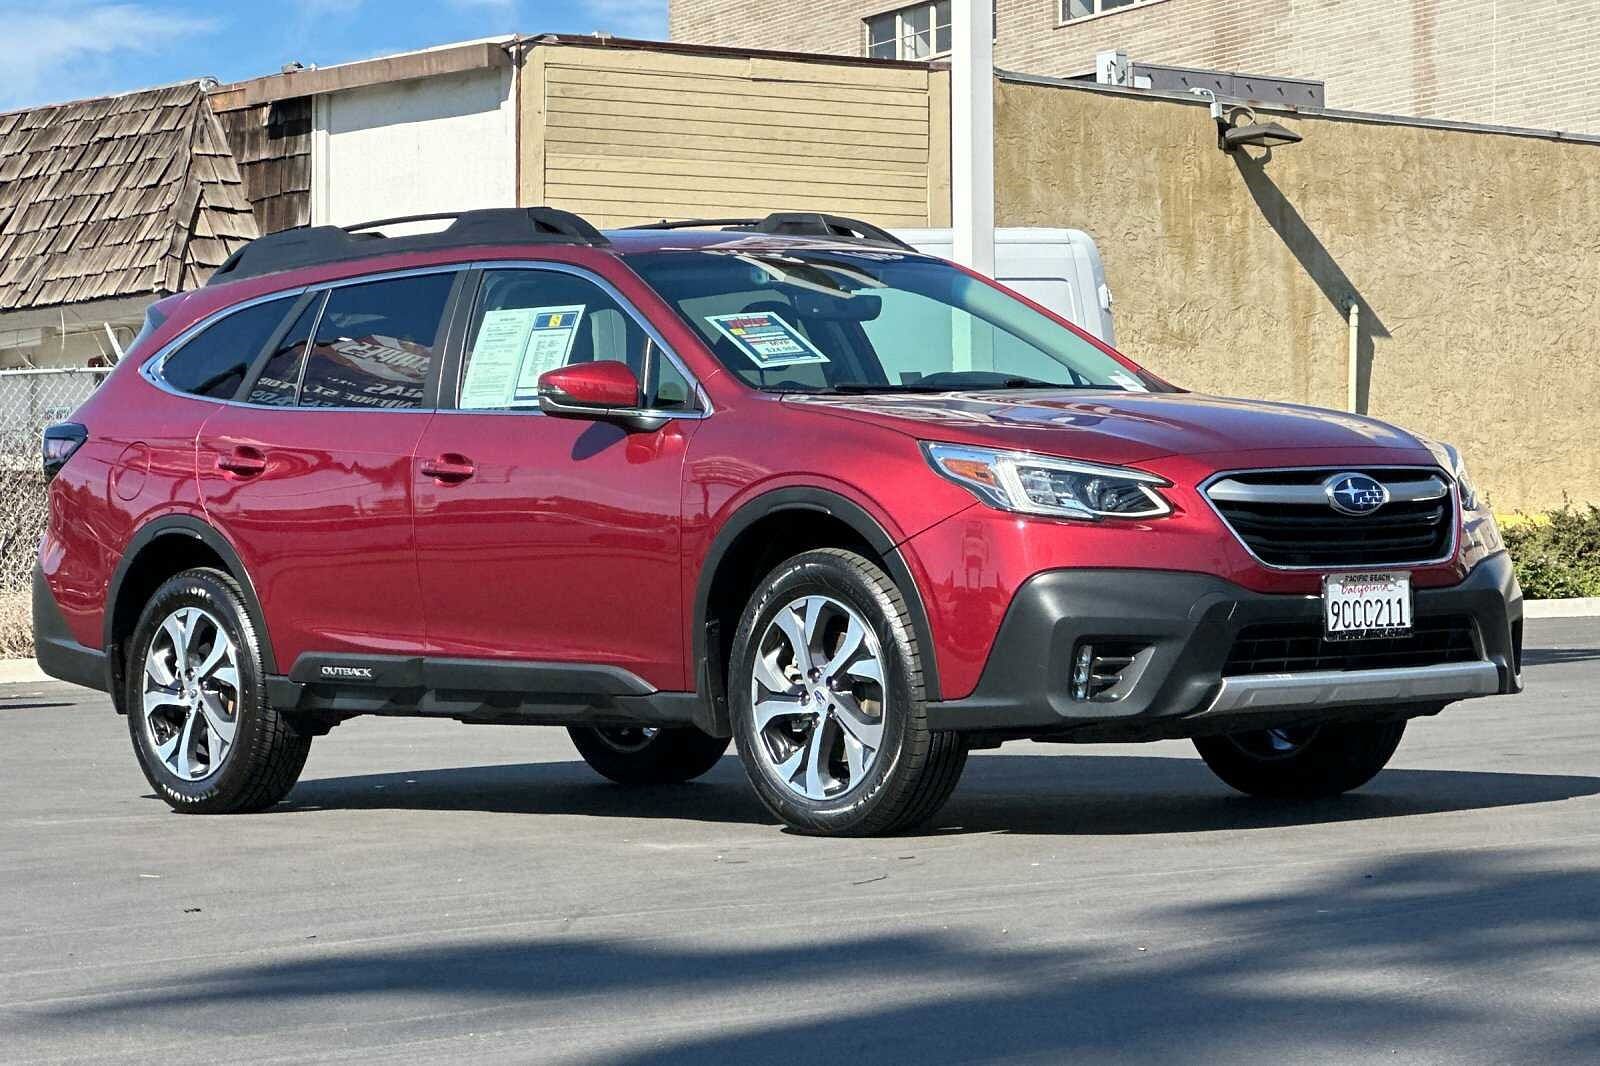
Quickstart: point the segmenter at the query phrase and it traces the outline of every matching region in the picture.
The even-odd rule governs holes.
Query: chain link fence
[[[63,369],[0,371],[0,455],[6,469],[15,469],[18,460],[25,459],[37,468],[39,459],[41,433],[46,426],[65,419],[87,398],[110,371],[103,368],[71,368]]]
[[[41,437],[44,427],[67,418],[96,388],[109,369],[75,369],[0,371],[0,658],[32,655],[30,592],[32,568],[47,514],[46,486],[41,467]]]

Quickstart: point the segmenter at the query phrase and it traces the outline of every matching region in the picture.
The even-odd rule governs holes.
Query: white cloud
[[[583,8],[597,21],[593,29],[606,31],[624,37],[655,39],[665,38],[667,33],[667,0],[583,0]]]
[[[137,3],[68,3],[59,3],[45,10],[34,4],[0,3],[0,22],[6,29],[0,40],[0,69],[7,71],[0,93],[0,107],[12,108],[36,103],[59,102],[94,94],[112,59],[119,53],[152,54],[164,51],[183,39],[214,30],[214,20],[172,13]]]

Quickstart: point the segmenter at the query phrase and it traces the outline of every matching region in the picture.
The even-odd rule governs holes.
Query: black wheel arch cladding
[[[837,492],[811,487],[790,487],[770,491],[742,505],[720,528],[709,549],[697,581],[693,612],[693,663],[699,695],[712,706],[718,728],[732,732],[721,677],[724,663],[711,663],[712,594],[719,572],[729,553],[753,525],[777,513],[794,512],[797,517],[807,512],[829,516],[848,527],[872,550],[878,563],[904,595],[918,641],[925,650],[923,669],[928,700],[938,700],[940,691],[931,630],[920,590],[896,543],[869,512]],[[716,657],[725,661],[731,649],[732,631],[721,635]]]
[[[146,550],[165,538],[187,539],[191,544],[198,543],[221,560],[224,569],[239,586],[245,606],[260,644],[260,651],[267,674],[275,674],[277,669],[270,635],[254,585],[242,561],[228,540],[213,527],[197,517],[186,515],[171,515],[155,519],[139,529],[129,541],[109,583],[103,627],[104,647],[113,655],[118,655],[118,619],[128,617],[129,607],[135,625],[144,603],[123,603],[123,595],[139,560],[146,557]],[[193,567],[192,563],[177,568],[156,583],[156,589],[168,578]]]

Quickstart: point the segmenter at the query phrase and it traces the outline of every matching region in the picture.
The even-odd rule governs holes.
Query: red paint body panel
[[[544,416],[534,412],[500,413],[444,412],[437,415],[419,445],[414,479],[418,562],[430,650],[442,656],[596,663],[627,668],[661,690],[676,691],[689,686],[683,640],[678,503],[686,445],[700,424],[677,420],[651,433],[631,433],[607,423]],[[449,455],[466,460],[475,470],[468,479],[447,484],[420,470],[430,458]]]
[[[262,603],[276,660],[285,666],[307,651],[420,654],[424,649],[422,599],[417,575],[410,474],[415,444],[434,415],[429,411],[280,410],[229,404],[220,406],[201,431],[196,463],[206,519],[236,548]],[[245,477],[218,468],[218,461],[246,448],[266,461],[262,473]]]
[[[752,390],[723,369],[696,334],[626,266],[625,254],[725,240],[726,234],[642,233],[618,236],[611,249],[555,245],[462,249],[377,257],[219,285],[162,301],[163,323],[76,415],[91,437],[53,482],[51,520],[40,554],[49,584],[82,644],[99,647],[108,581],[131,537],[152,518],[176,512],[203,516],[235,547],[261,600],[277,659],[284,670],[302,653],[348,651],[595,663],[625,667],[664,691],[694,687],[694,595],[716,534],[746,505],[787,486],[826,489],[857,504],[898,545],[926,610],[945,699],[971,694],[1015,591],[1035,573],[1065,567],[1193,571],[1222,577],[1258,592],[1315,596],[1322,575],[1266,568],[1249,555],[1199,493],[1199,484],[1219,471],[1266,467],[1436,464],[1423,441],[1376,420],[1302,407],[1172,393],[1037,393],[779,398]],[[699,382],[715,412],[632,433],[609,423],[518,413],[275,410],[171,396],[141,379],[135,366],[200,318],[247,299],[332,279],[471,260],[556,261],[601,274],[651,322]],[[996,447],[1141,468],[1166,478],[1173,515],[1149,521],[1082,522],[1019,516],[993,509],[931,470],[918,447],[923,440]],[[1418,587],[1455,585],[1483,552],[1480,545],[1439,566],[1411,568]],[[259,473],[228,472],[217,465],[241,448],[265,461]]]
[[[51,483],[49,517],[40,552],[41,565],[75,638],[86,647],[101,647],[109,581],[122,559],[123,549],[142,526],[164,516],[202,514],[194,476],[194,443],[201,424],[222,405],[164,393],[139,377],[131,360],[119,366],[73,416],[94,428],[89,438]]]

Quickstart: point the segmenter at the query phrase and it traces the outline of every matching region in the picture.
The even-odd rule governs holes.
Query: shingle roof
[[[198,81],[157,89],[0,115],[0,311],[70,304],[107,297],[174,292],[200,284],[235,249],[258,234],[229,146]]]

